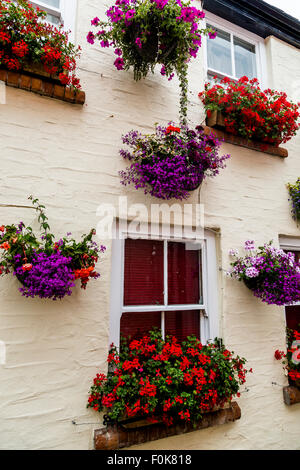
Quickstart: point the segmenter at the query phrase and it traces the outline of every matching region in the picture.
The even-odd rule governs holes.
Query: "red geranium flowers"
[[[152,331],[139,339],[123,342],[120,352],[112,345],[108,358],[109,371],[107,375],[99,374],[94,379],[87,405],[100,412],[106,407],[109,419],[119,421],[127,417],[147,417],[151,423],[161,418],[166,425],[171,425],[177,421],[196,421],[201,419],[203,412],[231,401],[234,395],[239,396],[240,385],[244,383],[247,371],[244,366],[246,360],[225,349],[219,339],[212,344],[202,345],[195,337],[191,337],[181,344],[173,337],[168,337],[164,342],[159,331]]]
[[[246,77],[242,77],[238,81],[234,81],[225,76],[220,82],[213,85],[208,82],[205,86],[205,91],[198,94],[205,107],[208,116],[213,110],[221,111],[225,118],[225,130],[230,133],[276,146],[289,140],[294,136],[299,128],[298,121],[299,116],[298,105],[288,101],[286,93],[276,91],[269,89],[262,91],[256,78],[251,80]]]

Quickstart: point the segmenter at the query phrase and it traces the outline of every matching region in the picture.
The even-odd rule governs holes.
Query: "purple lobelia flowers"
[[[175,127],[170,123],[168,128],[157,126],[155,134],[145,135],[133,130],[123,137],[123,143],[131,147],[132,151],[122,149],[119,154],[132,163],[125,171],[120,171],[122,185],[134,184],[136,189],[143,188],[145,193],[161,199],[176,199],[183,200],[188,198],[191,191],[198,188],[206,176],[214,176],[218,174],[220,169],[225,167],[225,161],[230,155],[219,156],[220,142],[213,134],[206,136],[203,129],[200,125],[194,130],[184,128]]]
[[[16,265],[14,273],[24,286],[18,289],[25,297],[36,297],[52,299],[54,300],[61,299],[66,295],[71,295],[75,279],[74,272],[72,268],[72,258],[63,256],[59,250],[49,255],[43,252],[38,253],[34,253],[31,259],[31,268],[27,271],[26,266]]]
[[[231,263],[232,269],[228,274],[234,278],[244,282],[247,287],[253,291],[254,295],[269,304],[282,305],[291,304],[300,300],[300,263],[296,261],[293,253],[284,251],[273,247],[271,242],[255,250],[253,241],[248,241],[244,244],[247,251],[247,255],[243,257],[239,257],[237,252],[230,250],[230,255],[234,257],[235,261]]]

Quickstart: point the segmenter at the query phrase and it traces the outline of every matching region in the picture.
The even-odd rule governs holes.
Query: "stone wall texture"
[[[96,16],[103,18],[107,5],[95,0],[78,0],[76,40],[83,48],[78,70],[87,99],[82,107],[6,86],[6,104],[0,104],[0,144],[1,166],[0,204],[28,204],[27,198],[31,193],[46,205],[51,227],[58,237],[70,231],[76,238],[98,224],[97,207],[104,202],[118,205],[118,196],[128,196],[128,203],[150,204],[159,202],[137,190],[120,186],[118,171],[126,166],[119,155],[122,134],[133,128],[150,133],[155,122],[165,124],[178,118],[178,82],[175,77],[170,83],[157,72],[138,83],[134,83],[132,71],[118,72],[113,65],[113,51],[87,44],[85,38],[90,26],[90,19]],[[0,366],[0,449],[93,449],[94,430],[101,428],[100,415],[86,407],[89,388],[96,372],[106,370],[106,356],[109,343],[109,326],[111,243],[102,239],[108,250],[98,263],[102,279],[91,283],[86,291],[76,288],[72,296],[59,302],[23,298],[18,291],[18,283],[11,275],[0,279],[0,340],[6,343],[6,364]],[[288,408],[283,402],[282,389],[287,383],[280,364],[274,360],[274,350],[285,348],[285,325],[284,308],[265,305],[240,283],[227,279],[220,270],[219,285],[215,288],[220,300],[219,322],[220,332],[228,348],[245,357],[254,371],[247,381],[248,390],[237,400],[242,412],[241,420],[231,423],[130,448],[146,449],[300,449],[300,403]],[[285,159],[227,143],[223,144],[222,151],[232,155],[225,170],[215,179],[206,179],[200,191],[195,191],[188,202],[203,202],[205,209],[205,227],[217,229],[218,267],[226,271],[229,265],[228,249],[241,247],[245,239],[253,239],[259,244],[272,240],[278,245],[280,235],[300,237],[300,231],[291,216],[286,183],[295,181],[300,173],[300,134],[285,145],[290,155]],[[300,77],[300,51],[271,36],[266,41],[268,85],[286,91],[291,99],[299,101]],[[197,95],[203,89],[205,72],[201,55],[190,67],[190,123],[196,125],[204,122],[204,114]],[[38,225],[34,210],[0,206],[0,225],[22,221],[36,229]]]

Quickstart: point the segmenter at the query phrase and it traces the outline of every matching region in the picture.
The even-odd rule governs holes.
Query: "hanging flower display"
[[[233,81],[227,77],[223,78],[219,83],[206,83],[204,92],[198,93],[204,105],[208,118],[213,111],[218,111],[223,114],[225,130],[232,134],[239,135],[245,138],[250,139],[277,146],[290,140],[297,132],[299,128],[298,119],[300,115],[298,111],[299,105],[293,103],[287,100],[286,93],[268,89],[263,91],[260,87],[257,78],[251,80],[244,76],[237,81]]]
[[[30,67],[40,66],[42,71],[56,77],[60,81],[62,85],[68,85],[77,89],[81,88],[79,80],[76,76],[75,72],[76,68],[76,60],[79,56],[80,50],[80,45],[77,49],[73,44],[68,41],[68,35],[61,26],[57,28],[45,22],[46,12],[32,6],[28,1],[22,0],[15,2],[7,0],[0,0],[0,66],[4,66],[10,70],[20,70]]]
[[[274,247],[271,242],[255,250],[255,246],[253,241],[249,240],[245,242],[245,248],[247,255],[243,257],[239,257],[237,250],[231,250],[230,255],[234,257],[235,261],[231,264],[232,268],[228,275],[240,281],[243,281],[247,287],[253,291],[254,295],[269,304],[282,305],[291,304],[300,300],[300,263],[295,260],[295,255],[290,252],[286,253],[282,250]]]
[[[174,73],[179,71],[184,63],[192,57],[196,57],[201,43],[201,35],[209,33],[213,37],[215,32],[210,29],[200,29],[199,24],[205,16],[204,12],[192,6],[190,1],[182,0],[116,0],[115,4],[106,11],[107,21],[103,21],[96,17],[91,21],[91,25],[97,29],[95,33],[90,31],[87,36],[87,41],[93,45],[97,39],[103,48],[113,46],[116,57],[113,65],[119,70],[128,69],[132,66],[134,70],[134,76],[137,81],[147,75],[149,71],[153,71],[156,64],[162,64],[161,73],[171,79]]]
[[[132,164],[125,171],[120,171],[122,185],[133,184],[136,189],[142,188],[145,193],[161,199],[185,199],[190,196],[190,191],[197,189],[201,184],[205,177],[218,175],[220,169],[225,167],[225,161],[230,155],[219,156],[220,141],[213,135],[205,135],[203,129],[200,125],[194,130],[176,127],[171,122],[168,127],[157,126],[155,134],[143,135],[136,131],[132,131],[123,137],[123,143],[131,147],[131,151],[122,149],[120,153],[123,158]]]
[[[289,190],[290,200],[292,204],[292,210],[293,218],[296,220],[300,220],[300,178],[298,178],[295,184],[287,184],[288,190]]]
[[[281,360],[284,366],[284,370],[287,372],[290,384],[295,386],[300,389],[300,323],[299,325],[299,331],[291,329],[287,329],[287,352],[276,350],[274,356],[276,360]]]
[[[161,420],[168,426],[174,424],[179,421],[196,422],[202,418],[203,412],[212,410],[215,406],[222,407],[227,403],[231,402],[234,395],[239,396],[240,385],[245,384],[247,372],[253,371],[245,369],[246,360],[226,349],[220,340],[203,345],[194,337],[190,337],[180,344],[175,337],[168,337],[164,341],[159,331],[152,331],[140,339],[124,340],[119,353],[112,344],[108,357],[109,373],[105,375],[101,373],[97,374],[91,388],[87,406],[97,411],[107,410],[106,418],[114,422],[118,422],[125,418],[144,417],[151,423]]]
[[[26,227],[22,221],[17,225],[4,225],[0,227],[0,276],[12,272],[22,284],[20,291],[25,297],[38,297],[56,300],[61,299],[67,295],[71,295],[76,279],[81,279],[81,287],[85,289],[89,280],[98,278],[100,274],[95,270],[95,265],[98,260],[99,254],[105,251],[104,245],[99,247],[93,239],[95,231],[91,230],[88,235],[83,236],[82,241],[78,242],[71,238],[70,234],[56,242],[48,224],[48,220],[43,207],[37,200],[30,197],[35,208],[39,215],[38,219],[41,227],[41,238],[36,237],[31,227]]]

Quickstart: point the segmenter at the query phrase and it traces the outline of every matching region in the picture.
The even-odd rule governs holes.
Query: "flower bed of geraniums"
[[[245,367],[246,360],[227,350],[222,344],[221,340],[217,340],[213,343],[202,345],[195,337],[190,337],[185,341],[179,344],[175,337],[168,337],[164,342],[159,331],[154,330],[139,340],[126,340],[122,343],[120,353],[112,344],[108,357],[108,363],[109,371],[107,375],[101,373],[97,374],[91,388],[87,406],[99,412],[106,410],[105,422],[121,422],[126,419],[135,418],[146,418],[151,424],[162,420],[168,427],[182,420],[195,423],[201,419],[204,412],[210,411],[217,407],[223,407],[226,403],[231,402],[235,395],[239,396],[240,385],[244,384],[247,371]]]
[[[276,350],[274,355],[275,359],[283,361],[284,369],[288,375],[290,385],[295,386],[300,389],[300,323],[299,326],[299,331],[291,329],[287,329],[287,352]]]
[[[287,185],[292,205],[292,214],[294,219],[296,220],[300,220],[300,179],[299,177],[294,185],[290,183]]]
[[[123,143],[131,147],[131,151],[121,149],[120,154],[132,164],[125,171],[120,171],[121,183],[125,185],[132,183],[136,189],[143,189],[145,193],[161,199],[185,199],[190,195],[190,191],[197,189],[201,184],[205,177],[218,175],[220,169],[225,168],[225,161],[230,155],[219,156],[220,143],[214,135],[205,135],[203,129],[200,125],[194,130],[185,127],[179,128],[170,123],[168,127],[156,126],[156,134],[143,135],[137,131],[132,131],[123,137]]]
[[[196,57],[201,43],[201,34],[208,34],[213,38],[216,34],[210,29],[200,29],[199,24],[205,15],[203,11],[191,6],[191,2],[184,0],[116,0],[115,4],[106,11],[107,21],[103,21],[96,17],[90,23],[98,30],[94,33],[89,31],[87,38],[89,43],[94,44],[95,40],[99,40],[102,47],[114,46],[116,57],[114,64],[118,70],[128,69],[132,66],[134,70],[134,76],[137,81],[147,75],[149,71],[153,71],[156,64],[162,64],[161,73],[170,79],[175,71],[179,72],[186,61],[192,57]]]
[[[81,88],[80,83],[75,73],[76,67],[76,60],[79,56],[80,50],[80,45],[77,49],[72,43],[68,42],[68,33],[64,32],[61,27],[57,28],[44,21],[46,12],[34,7],[25,0],[19,0],[15,3],[7,0],[0,0],[0,66],[13,71],[28,70],[38,74],[54,77],[63,85],[68,85],[76,89]]]
[[[230,255],[234,257],[235,261],[231,263],[232,268],[228,273],[228,275],[244,283],[254,294],[257,297],[268,304],[282,305],[291,304],[300,300],[300,263],[295,260],[295,255],[291,252],[286,253],[282,250],[274,247],[271,242],[255,250],[255,246],[253,241],[248,240],[245,243],[246,256],[239,257],[238,250],[230,250]]]
[[[81,279],[81,287],[85,289],[89,280],[98,278],[100,274],[95,270],[95,264],[98,260],[99,254],[105,251],[104,245],[99,247],[93,239],[95,231],[91,230],[88,235],[83,236],[82,240],[78,242],[71,238],[70,234],[56,242],[48,224],[48,220],[45,214],[43,205],[39,204],[38,200],[30,197],[36,210],[39,214],[38,219],[40,223],[41,234],[39,238],[34,234],[31,227],[26,227],[22,221],[17,225],[1,225],[0,230],[0,275],[5,275],[12,272],[22,284],[20,291],[25,297],[37,297],[56,300],[71,295],[76,279]]]
[[[198,93],[204,105],[208,119],[214,111],[222,114],[222,121],[226,132],[251,140],[273,145],[277,148],[281,143],[285,143],[293,137],[299,128],[298,121],[299,116],[298,105],[287,100],[286,93],[268,89],[263,91],[260,87],[257,78],[251,80],[244,76],[237,81],[234,81],[226,77],[222,79],[220,83],[206,83],[204,92]]]

